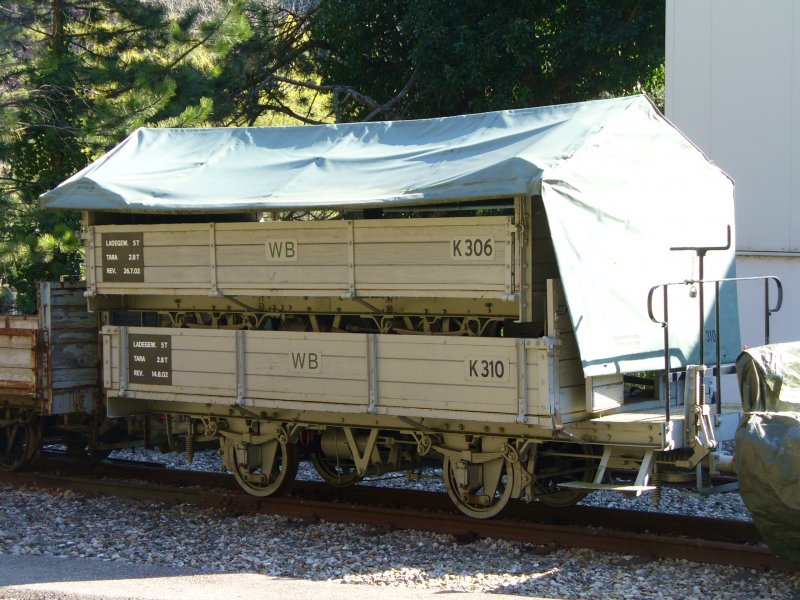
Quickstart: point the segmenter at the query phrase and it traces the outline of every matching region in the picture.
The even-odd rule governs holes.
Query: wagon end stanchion
[[[706,433],[704,443],[710,451],[716,445],[715,424],[711,417],[711,407],[707,405],[714,403],[718,414],[722,415],[722,374],[735,374],[735,366],[733,362],[722,364],[721,338],[720,295],[721,284],[728,283],[736,284],[748,281],[763,281],[764,289],[764,336],[765,344],[769,344],[770,332],[770,316],[780,310],[783,300],[783,288],[780,279],[775,276],[728,278],[713,280],[694,279],[657,285],[650,289],[648,295],[648,313],[650,320],[661,326],[664,331],[664,370],[665,422],[670,423],[670,405],[671,399],[670,388],[673,377],[670,352],[669,313],[668,288],[675,286],[696,286],[700,289],[701,306],[704,284],[713,284],[715,308],[714,313],[715,333],[715,365],[713,369],[715,380],[715,394],[712,402],[706,403],[706,392],[703,373],[705,372],[704,338],[705,318],[704,312],[700,313],[699,334],[700,339],[699,352],[699,379],[696,383],[697,389],[692,400],[696,404],[693,408],[696,421]],[[696,464],[697,492],[703,495],[736,489],[738,482],[709,487],[705,484],[701,467],[702,461]],[[660,288],[663,294],[663,318],[657,318],[653,306],[653,298]],[[770,304],[770,281],[775,283],[777,296],[774,306]],[[710,466],[719,459],[719,453],[712,453]],[[684,410],[688,399],[684,397]],[[687,376],[690,368],[686,364]]]
[[[774,276],[740,277],[705,280],[704,261],[708,252],[730,250],[732,242],[731,225],[726,226],[726,243],[722,246],[699,246],[671,247],[670,251],[693,251],[697,255],[699,266],[698,279],[690,279],[680,282],[667,283],[654,286],[649,290],[647,302],[649,319],[664,328],[664,351],[665,371],[664,376],[666,421],[670,422],[670,390],[671,368],[670,363],[668,289],[673,286],[690,286],[690,296],[694,297],[694,290],[697,289],[698,303],[698,366],[706,366],[705,345],[705,284],[714,284],[714,332],[713,341],[715,345],[715,375],[717,404],[721,404],[721,377],[723,373],[721,342],[722,337],[720,311],[720,288],[722,283],[736,283],[746,281],[764,281],[764,319],[765,343],[769,344],[770,332],[770,316],[779,311],[782,305],[783,294],[782,285],[778,277]],[[653,308],[653,298],[655,291],[660,288],[663,290],[663,319],[659,319],[655,316]],[[770,307],[770,280],[774,281],[777,289],[777,300],[774,307]],[[703,382],[700,397],[701,405],[705,403],[705,385]],[[732,365],[725,365],[731,369],[727,372],[732,372]]]
[[[709,251],[723,251],[731,249],[731,227],[727,224],[726,233],[726,244],[723,246],[701,246],[671,247],[670,251],[695,251],[699,264],[698,281],[694,282],[687,281],[687,284],[691,285],[699,283],[699,305],[698,309],[699,319],[699,363],[705,366],[705,340],[704,331],[705,316],[704,279],[704,262],[706,255]],[[719,341],[720,335],[719,328],[717,328],[717,359],[719,368]],[[718,287],[717,287],[716,308],[717,315],[719,308]],[[702,393],[701,399],[705,396]]]
[[[666,415],[669,422],[669,382],[671,374],[671,367],[669,357],[669,322],[668,289],[674,286],[699,285],[701,296],[704,284],[714,284],[715,298],[715,375],[717,382],[717,394],[721,394],[720,380],[721,374],[725,371],[724,367],[733,365],[721,365],[721,342],[720,293],[721,284],[728,283],[737,283],[751,281],[762,281],[764,285],[764,344],[770,344],[770,317],[781,310],[783,302],[783,287],[779,277],[772,275],[764,276],[726,278],[710,280],[693,279],[656,285],[649,290],[647,303],[649,319],[664,328],[664,345],[666,389],[665,393],[667,400]],[[654,295],[659,288],[663,290],[663,318],[659,319],[655,314],[653,304]],[[699,360],[701,366],[705,366],[705,362],[703,338],[705,318],[701,318],[699,326],[699,345],[700,349]],[[777,297],[774,306],[770,306],[770,282],[774,282],[777,293]]]

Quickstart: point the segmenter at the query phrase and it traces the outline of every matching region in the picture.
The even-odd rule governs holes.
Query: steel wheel
[[[0,421],[0,470],[5,471],[17,470],[26,462],[30,455],[34,440],[34,431],[32,426],[26,422],[19,410],[7,407],[3,412],[3,417]]]
[[[263,497],[273,495],[286,490],[294,480],[297,472],[298,464],[298,456],[296,444],[280,443],[277,439],[258,445],[239,443],[230,440],[225,442],[226,463],[241,487],[250,494]]]
[[[317,472],[325,482],[335,487],[349,487],[359,482],[364,478],[357,473],[355,465],[352,460],[341,460],[335,457],[328,457],[320,453],[316,452],[311,455],[311,461]]]
[[[325,454],[322,449],[321,436],[315,436],[315,438],[310,456],[311,461],[317,472],[325,482],[333,486],[342,488],[351,486],[361,481],[364,477],[357,473],[356,467],[354,461],[350,458],[342,456],[332,456]]]
[[[93,443],[90,439],[80,434],[75,434],[71,432],[67,432],[65,439],[65,445],[67,454],[77,459],[84,459],[88,461],[99,462],[108,458],[112,449],[101,448]]]
[[[443,472],[444,482],[449,496],[459,510],[470,517],[481,519],[491,518],[501,512],[509,502],[511,496],[516,467],[514,463],[504,458],[498,458],[481,464],[467,465],[472,469],[478,469],[481,477],[476,477],[465,486],[460,484],[454,463],[449,457],[444,457],[443,464]]]
[[[592,458],[576,456],[556,456],[548,456],[547,461],[541,461],[545,466],[536,473],[536,484],[546,492],[536,498],[547,506],[560,507],[573,506],[591,492],[589,490],[562,488],[558,487],[558,483],[573,481],[592,481],[597,467],[597,461]],[[554,450],[568,454],[591,454],[590,447],[574,443],[557,443],[550,446]]]

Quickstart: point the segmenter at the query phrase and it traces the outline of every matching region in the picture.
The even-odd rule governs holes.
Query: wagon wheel
[[[34,428],[24,417],[23,413],[17,409],[7,408],[3,411],[0,421],[0,471],[13,471],[19,469],[30,457],[34,443]]]
[[[462,485],[459,480],[454,463],[450,458],[445,456],[443,462],[443,472],[444,482],[449,496],[459,510],[470,517],[481,519],[491,518],[501,512],[510,500],[514,481],[516,476],[516,464],[504,458],[498,458],[479,464],[468,465],[469,476],[467,485]]]
[[[103,448],[94,442],[91,435],[86,435],[78,432],[70,431],[64,431],[64,443],[67,454],[74,458],[94,462],[99,462],[107,458],[111,454],[111,449]]]
[[[351,486],[361,481],[364,477],[357,473],[356,467],[354,461],[350,458],[339,456],[330,456],[325,454],[322,450],[320,437],[316,435],[310,456],[312,463],[320,477],[327,483],[335,487],[342,488]]]
[[[565,488],[559,487],[559,483],[574,481],[592,482],[597,466],[597,462],[592,456],[590,446],[574,443],[559,443],[548,446],[567,456],[548,456],[546,460],[539,459],[535,476],[538,487],[544,492],[536,498],[547,506],[560,507],[572,506],[589,494],[591,490]],[[568,454],[583,455],[585,456],[568,456]]]
[[[72,439],[65,443],[67,454],[74,458],[91,462],[100,462],[108,458],[113,450],[106,448],[102,448],[83,438],[84,439]]]
[[[253,495],[263,497],[273,495],[286,490],[294,480],[298,466],[298,454],[296,444],[283,443],[276,439],[260,444],[238,443],[230,439],[224,442],[225,447],[226,465],[232,472],[239,485],[247,492]]]
[[[70,431],[66,431],[64,434],[64,444],[66,451],[66,453],[72,457],[81,457],[87,454],[87,438],[82,434]]]
[[[112,451],[111,449],[105,448],[100,448],[89,443],[88,451],[90,459],[95,462],[100,462],[108,459]]]
[[[363,477],[357,473],[355,465],[352,460],[326,456],[320,452],[315,452],[311,454],[311,460],[313,465],[320,476],[327,483],[333,486],[342,488],[351,486],[361,481]]]

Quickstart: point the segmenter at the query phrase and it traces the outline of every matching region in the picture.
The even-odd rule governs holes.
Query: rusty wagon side
[[[38,316],[15,315],[0,317],[0,469],[13,469],[32,456],[40,445],[43,427],[80,428],[100,403],[98,380],[98,316],[87,313],[84,296],[85,282],[64,281],[39,283]]]

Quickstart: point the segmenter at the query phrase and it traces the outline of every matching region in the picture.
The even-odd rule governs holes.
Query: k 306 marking
[[[489,237],[464,236],[451,239],[450,248],[450,257],[454,260],[479,260],[490,261],[495,259],[495,242],[493,238]]]

